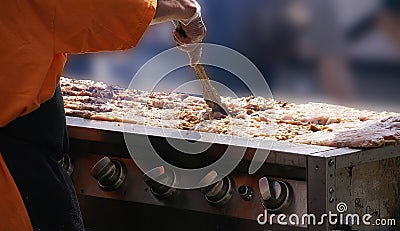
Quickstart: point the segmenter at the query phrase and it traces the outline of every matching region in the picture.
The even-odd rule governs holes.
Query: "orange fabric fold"
[[[0,230],[25,231],[33,231],[32,225],[31,225],[29,217],[24,204],[17,187],[0,153],[0,193],[1,197],[0,202]]]

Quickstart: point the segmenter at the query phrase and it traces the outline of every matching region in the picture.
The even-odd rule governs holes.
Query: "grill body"
[[[330,211],[337,213],[337,203],[343,203],[347,205],[346,213],[355,213],[361,216],[367,213],[374,218],[395,218],[399,226],[400,202],[400,146],[388,146],[381,148],[366,150],[299,145],[282,142],[275,143],[266,161],[255,174],[250,175],[247,171],[257,149],[253,147],[244,147],[246,152],[241,162],[229,176],[232,181],[232,196],[224,206],[217,206],[210,204],[199,190],[176,190],[171,197],[161,198],[154,195],[149,187],[144,181],[143,174],[133,161],[126,147],[121,124],[86,120],[79,118],[67,117],[68,130],[71,142],[69,155],[73,164],[73,171],[71,176],[75,186],[86,226],[93,230],[153,230],[157,229],[176,230],[329,230],[396,230],[395,226],[378,227],[374,226],[341,225],[332,225],[327,222],[321,225],[298,224],[279,225],[274,217],[273,224],[258,225],[257,218],[264,210],[258,181],[264,176],[273,181],[282,181],[290,186],[291,200],[287,207],[278,214],[288,215],[295,214],[300,218],[305,214],[313,214],[318,218]],[[115,191],[103,191],[90,173],[91,168],[104,156],[120,161],[126,168],[126,176],[124,184]],[[189,159],[174,158],[175,154],[164,136],[148,135],[149,139],[162,150],[166,150],[165,157],[171,162],[184,165],[198,162]],[[204,154],[208,159],[225,148],[225,144],[214,143]],[[245,200],[238,191],[241,186],[251,187],[255,191],[250,200]],[[131,132],[135,136],[145,136],[145,134]]]

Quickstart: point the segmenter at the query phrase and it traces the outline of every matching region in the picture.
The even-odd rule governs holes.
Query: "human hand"
[[[205,36],[206,32],[206,28],[202,19],[201,14],[201,9],[200,5],[196,1],[196,12],[191,18],[177,21],[173,21],[174,25],[175,25],[175,29],[173,33],[175,42],[180,49],[188,53],[190,60],[191,66],[198,64],[200,60],[202,51],[201,43]]]
[[[175,27],[173,34],[174,39],[178,47],[182,50],[188,53],[192,67],[199,62],[201,56],[202,50],[200,43],[203,41],[206,33],[206,28],[201,16],[201,7],[196,0],[158,0],[158,6],[152,24],[163,23],[161,22],[171,21],[174,23]]]
[[[180,45],[199,43],[202,42],[206,34],[206,28],[203,21],[201,14],[201,7],[195,0],[194,2],[196,6],[196,11],[191,17],[186,19],[176,20],[175,19],[174,24],[176,28],[173,34],[174,34],[174,38],[177,44]]]

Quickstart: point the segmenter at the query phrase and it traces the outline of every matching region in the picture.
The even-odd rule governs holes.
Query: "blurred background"
[[[396,111],[400,113],[400,0],[266,0],[198,0],[203,8],[203,15],[208,31],[205,42],[223,45],[239,51],[251,60],[260,69],[268,83],[275,99],[300,103],[311,101],[333,103],[365,109]],[[172,25],[166,24],[150,26],[137,47],[128,51],[77,55],[69,55],[64,76],[82,79],[91,79],[121,86],[127,88],[136,71],[151,58],[161,52],[174,46],[172,35]],[[233,89],[238,96],[248,94],[242,82],[227,72],[216,68],[208,67],[210,77]],[[189,68],[184,68],[169,75],[158,90],[170,91],[171,85],[197,79],[194,71]]]

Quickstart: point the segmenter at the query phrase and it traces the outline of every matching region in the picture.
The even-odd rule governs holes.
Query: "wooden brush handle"
[[[216,90],[212,85],[209,78],[208,77],[203,66],[201,64],[197,64],[192,68],[194,68],[197,75],[200,80],[201,84],[202,84],[203,96],[205,100],[210,100],[208,101],[214,102],[220,105],[221,105],[221,99],[219,94]]]

